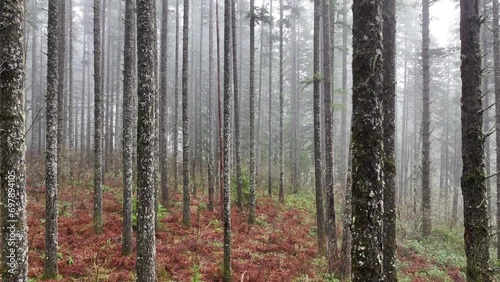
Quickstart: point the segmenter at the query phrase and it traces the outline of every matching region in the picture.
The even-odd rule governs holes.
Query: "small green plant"
[[[201,267],[200,267],[199,263],[195,263],[192,268],[193,274],[192,278],[191,279],[192,282],[201,282],[202,280],[202,276],[200,272],[201,271]]]

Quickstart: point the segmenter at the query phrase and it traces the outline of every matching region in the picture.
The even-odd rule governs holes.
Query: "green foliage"
[[[442,270],[439,269],[434,266],[435,267],[432,267],[423,271],[419,272],[419,276],[423,278],[427,278],[432,281],[436,281],[451,282],[452,280],[448,277],[447,273]]]
[[[138,201],[136,197],[133,197],[132,200],[132,225],[133,227],[137,227],[137,203]],[[168,210],[160,203],[158,203],[158,221],[160,221],[164,218],[165,218],[168,212]]]
[[[247,206],[249,202],[250,192],[250,182],[249,175],[248,171],[246,167],[242,167],[242,178],[243,198],[243,206]],[[231,183],[232,194],[236,196],[233,196],[233,199],[236,199],[237,191],[237,178],[233,176]]]
[[[285,208],[288,209],[299,209],[307,211],[311,214],[315,214],[315,201],[313,193],[302,193],[298,194],[291,194],[286,197],[285,202]]]
[[[200,267],[199,263],[195,263],[192,268],[193,274],[192,279],[191,277],[191,282],[201,282],[202,280],[202,276],[200,272],[201,271],[201,267]]]

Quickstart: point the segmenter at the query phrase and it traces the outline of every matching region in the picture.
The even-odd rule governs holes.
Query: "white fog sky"
[[[431,41],[433,38],[440,47],[445,47],[450,39],[451,35],[452,29],[458,27],[459,14],[459,10],[453,2],[452,0],[439,0],[430,7],[430,13],[431,21],[430,25]]]

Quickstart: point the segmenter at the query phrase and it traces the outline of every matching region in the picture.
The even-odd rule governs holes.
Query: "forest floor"
[[[247,225],[247,213],[238,211],[236,207],[232,207],[232,257],[233,281],[338,281],[326,275],[326,260],[317,254],[314,202],[312,196],[288,196],[285,204],[281,205],[269,197],[262,197],[258,200],[255,226]],[[92,225],[92,187],[85,183],[72,183],[59,190],[59,277],[56,281],[135,281],[135,256],[121,257],[122,216],[122,187],[120,179],[107,179],[103,194],[104,234],[94,236]],[[158,281],[221,281],[223,246],[223,231],[219,213],[209,211],[206,207],[206,198],[192,198],[191,215],[191,227],[183,227],[180,196],[168,210],[160,209],[160,225],[156,234]],[[461,243],[455,235],[437,229],[429,242],[406,239],[398,248],[398,265],[399,281],[421,282],[426,281],[464,281],[463,269],[465,262]],[[29,281],[37,281],[42,278],[44,261],[44,191],[28,185],[29,263]]]

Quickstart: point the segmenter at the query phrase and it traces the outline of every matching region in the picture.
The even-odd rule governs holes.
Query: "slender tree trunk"
[[[214,52],[213,48],[214,34],[214,10],[214,0],[209,0],[209,63],[208,96],[208,163],[208,190],[209,196],[208,209],[212,212],[214,209],[214,192],[215,187],[214,178],[214,152],[213,145],[214,147],[213,126],[213,101],[212,97],[213,93],[213,83],[214,77],[213,72],[214,58],[213,54]]]
[[[279,201],[284,204],[284,140],[283,131],[284,101],[284,92],[283,85],[284,81],[283,68],[283,27],[284,23],[283,14],[283,0],[280,0],[280,21],[279,30],[280,34],[279,53],[279,85],[280,107],[280,115],[279,122],[280,126],[279,135],[280,142],[279,149],[279,165],[280,169],[279,188]]]
[[[292,171],[292,192],[295,194],[299,192],[300,188],[299,165],[299,154],[300,156],[299,148],[298,133],[299,129],[298,118],[299,113],[298,108],[298,103],[297,74],[297,19],[296,21],[297,15],[292,15],[291,32],[291,75],[290,79],[291,89],[292,103],[291,107],[292,113]],[[292,0],[292,8],[297,10],[297,5],[296,0]]]
[[[62,163],[64,156],[65,146],[64,137],[64,119],[65,115],[64,98],[65,85],[66,59],[66,5],[66,1],[59,1],[59,35],[58,46],[59,50],[58,55],[58,69],[59,73],[58,88],[58,112],[57,116],[58,124],[57,130],[58,148],[58,152],[57,156],[58,160],[57,164],[58,166],[58,178],[63,171]]]
[[[233,0],[225,0],[224,17],[224,117],[223,140],[223,148],[224,152],[223,165],[224,186],[223,195],[223,219],[224,241],[223,277],[223,282],[228,282],[232,281],[231,266],[231,182],[231,173],[230,164],[231,156],[230,151],[232,140],[232,130],[231,126],[232,114],[232,103],[231,66],[230,68],[232,48],[231,31],[231,23],[232,19],[231,12],[233,5]]]
[[[134,106],[135,74],[137,66],[134,58],[135,44],[135,40],[133,32],[133,27],[136,23],[135,12],[136,0],[126,0],[125,15],[124,53],[123,88],[123,153],[123,181],[124,185],[123,192],[123,217],[122,256],[130,255],[132,251],[132,202],[133,160],[132,155],[133,149],[132,147],[134,115]]]
[[[484,136],[482,130],[483,119],[481,97],[481,55],[479,43],[480,24],[479,5],[479,0],[470,1],[460,0],[461,13],[460,28],[461,52],[462,104],[461,108],[462,118],[462,148],[463,170],[461,184],[464,203],[464,225],[465,229],[464,236],[467,265],[466,275],[468,281],[492,281],[489,265],[489,228],[487,214],[486,183],[484,156]],[[498,124],[496,129],[500,128]]]
[[[353,85],[352,147],[352,177],[353,181],[352,190],[352,199],[353,223],[352,234],[353,238],[352,255],[352,282],[379,281],[384,281],[382,257],[383,207],[383,126],[382,103],[381,99],[383,94],[383,61],[381,57],[383,48],[382,30],[383,26],[381,10],[383,0],[368,1],[354,0],[353,5],[353,61],[352,65]]]
[[[28,246],[27,207],[27,198],[25,184],[26,175],[25,162],[25,88],[24,82],[25,76],[25,49],[24,34],[25,30],[24,17],[24,7],[25,1],[18,1],[2,0],[0,4],[0,48],[1,52],[0,69],[0,150],[2,154],[0,171],[2,211],[1,229],[2,237],[2,280],[7,282],[28,281]],[[52,183],[58,183],[55,176]],[[58,168],[52,167],[56,173]],[[55,80],[58,75],[55,71]],[[47,226],[52,222],[46,222]],[[50,28],[54,27],[52,22]]]
[[[426,238],[430,236],[432,227],[431,222],[431,201],[430,178],[430,96],[430,76],[429,53],[429,46],[430,42],[429,35],[429,0],[423,0],[422,9],[423,9],[422,42],[423,76],[423,101],[422,124],[422,138],[423,136],[422,145],[422,236]]]
[[[383,268],[386,282],[397,282],[396,257],[396,181],[396,160],[395,153],[396,126],[395,122],[396,114],[396,23],[396,4],[395,0],[383,0],[383,7],[383,93],[382,100],[383,114],[384,164],[384,181],[385,185],[383,193],[384,205],[384,211],[383,226],[384,230],[383,239]]]
[[[87,38],[86,27],[84,27],[83,38],[83,47],[82,72],[81,97],[80,128],[80,132],[79,136],[80,142],[79,146],[80,156],[82,160],[84,155],[86,143],[85,142],[85,100],[87,88],[86,87],[86,83],[87,51]]]
[[[272,85],[272,73],[273,75],[272,69],[273,65],[272,61],[273,47],[273,29],[274,25],[273,22],[274,20],[272,15],[273,9],[273,0],[270,0],[270,16],[269,39],[269,70],[268,101],[268,195],[272,197],[272,136],[272,90],[273,92]]]
[[[341,114],[341,129],[340,136],[341,134],[340,155],[340,166],[341,172],[345,175],[347,168],[346,169],[347,150],[348,152],[347,143],[348,136],[347,121],[347,107],[348,109],[347,100],[348,93],[347,84],[347,73],[348,65],[347,67],[348,44],[348,30],[349,26],[347,22],[347,0],[343,0],[342,9],[342,94],[341,101],[342,105]],[[343,178],[342,181],[344,183],[345,180]]]
[[[460,176],[461,162],[461,143],[458,134],[458,128],[455,132],[455,147],[454,158],[455,162],[454,173],[454,184],[452,204],[452,214],[451,227],[453,227],[457,224],[458,220],[458,206],[459,190],[460,182],[461,174]]]
[[[335,213],[334,190],[334,164],[333,123],[333,110],[332,79],[333,77],[331,69],[333,62],[331,61],[332,55],[331,41],[330,37],[331,33],[330,18],[330,0],[323,0],[322,14],[323,18],[323,69],[324,75],[323,79],[324,117],[324,123],[325,129],[324,133],[325,143],[325,177],[326,199],[326,215],[327,249],[328,270],[330,274],[334,273],[337,260],[337,247],[336,226]]]
[[[100,13],[100,0],[94,0],[94,198],[93,225],[95,234],[102,234],[102,201],[103,159],[103,111],[102,82],[102,76],[101,66],[102,62],[101,57],[101,36]]]
[[[495,96],[495,104],[500,105],[500,47],[498,43],[500,39],[499,33],[500,33],[498,0],[493,0],[493,10],[492,14],[493,18],[493,41],[496,44],[493,44],[494,78]],[[497,259],[500,260],[500,192],[500,177],[496,177],[497,195],[497,200],[496,204],[497,210],[496,218],[497,238]],[[500,142],[500,106],[497,106],[496,107],[496,113],[495,117],[496,125],[495,137],[497,146],[496,151],[496,168],[497,172],[500,171],[500,150],[499,146]]]
[[[255,0],[250,0],[250,82],[249,86],[250,120],[250,179],[249,212],[249,216],[248,220],[249,224],[254,224],[255,220],[256,196],[256,151],[255,149],[256,145],[255,122],[255,52]]]
[[[263,143],[262,130],[263,125],[264,121],[262,113],[262,97],[263,65],[263,57],[264,35],[263,37],[264,31],[264,25],[262,22],[260,25],[260,45],[259,58],[260,56],[259,65],[259,83],[258,90],[259,88],[258,97],[258,104],[257,125],[256,130],[257,128],[256,139],[257,139],[256,146],[256,174],[258,173],[261,160],[261,143]],[[265,6],[265,1],[262,1],[261,13],[263,13]],[[259,15],[263,17],[263,14]]]
[[[313,58],[313,84],[314,134],[314,156],[315,178],[316,206],[317,225],[318,247],[320,253],[325,253],[326,248],[325,243],[325,236],[323,198],[323,186],[322,179],[323,181],[321,146],[321,121],[320,80],[320,50],[319,52],[320,43],[321,0],[314,0],[314,25]]]
[[[37,40],[38,35],[37,32],[38,28],[36,25],[38,24],[37,9],[37,5],[36,1],[32,1],[32,14],[34,25],[32,29],[33,34],[31,40],[32,44],[31,49],[31,101],[32,109],[31,122],[33,125],[30,141],[31,140],[30,150],[28,151],[34,152],[37,156],[40,152],[36,150],[38,145],[37,144],[37,134],[40,129],[38,120],[41,115],[41,106],[39,102],[39,96],[41,96],[38,89],[40,81],[38,81],[37,55],[38,51]],[[28,123],[28,127],[30,126]]]
[[[69,106],[68,107],[68,121],[69,149],[72,150],[74,149],[75,141],[74,125],[73,106],[74,89],[73,88],[73,51],[74,53],[73,46],[73,0],[68,0],[69,6],[69,54],[69,81],[68,102]]]
[[[189,123],[188,100],[188,87],[189,69],[188,70],[189,55],[189,0],[184,0],[183,29],[183,55],[182,78],[182,101],[183,123],[183,225],[190,226],[190,182],[189,159]]]
[[[176,27],[175,50],[175,83],[174,104],[175,102],[174,109],[173,136],[173,163],[174,185],[174,191],[177,192],[178,190],[178,137],[179,105],[179,41],[180,33],[179,35],[180,19],[179,5],[180,6],[179,0],[176,0]]]
[[[168,23],[169,19],[168,15],[169,11],[169,7],[168,0],[165,0],[162,5],[162,24],[161,39],[160,80],[160,158],[161,182],[161,202],[164,207],[168,207],[169,205],[168,177],[167,164],[168,133],[167,118],[167,110],[168,106],[167,102],[168,88],[168,78],[167,74],[168,70],[167,66],[168,52]]]
[[[45,254],[44,277],[49,279],[54,278],[58,275],[57,259],[58,237],[57,197],[58,187],[58,141],[57,137],[58,127],[58,91],[59,71],[58,67],[59,39],[59,4],[57,0],[49,0],[48,21],[47,34],[48,32],[47,49],[47,83],[46,106],[46,168],[45,183],[46,187],[45,248],[46,254]],[[7,244],[2,245],[7,247]]]
[[[156,253],[155,230],[155,155],[155,104],[157,89],[157,80],[156,71],[154,67],[157,63],[156,40],[156,0],[138,0],[137,5],[137,31],[138,87],[139,111],[138,126],[137,171],[138,179],[137,196],[138,200],[137,205],[137,281],[152,282],[156,281]]]
[[[351,275],[351,262],[352,240],[351,226],[352,224],[352,157],[351,148],[349,145],[349,151],[347,156],[348,160],[348,164],[346,174],[346,190],[344,202],[343,237],[341,249],[341,281],[350,281]]]

